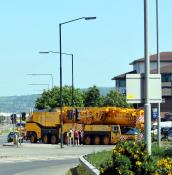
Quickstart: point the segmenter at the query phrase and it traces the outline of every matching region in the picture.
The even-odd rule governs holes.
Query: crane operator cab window
[[[117,125],[113,125],[112,128],[112,132],[116,133],[117,135],[119,132],[119,126]]]

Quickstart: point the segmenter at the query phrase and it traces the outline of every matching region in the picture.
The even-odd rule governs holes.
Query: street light
[[[53,75],[51,74],[28,74],[26,75],[37,76],[51,76],[52,88],[54,87],[53,82]]]
[[[61,132],[61,149],[63,146],[63,122],[62,109],[63,105],[62,107],[62,44],[61,29],[62,25],[72,22],[83,19],[88,20],[92,20],[97,18],[95,17],[80,17],[82,18],[78,18],[71,20],[61,23],[59,23],[59,43],[60,59],[60,116]]]
[[[157,42],[157,74],[160,74],[160,60],[159,45],[159,0],[156,0],[156,26]],[[159,148],[161,145],[161,130],[160,123],[161,119],[160,110],[160,103],[156,104],[158,105],[158,128],[157,141]]]
[[[73,58],[73,54],[67,53],[63,53],[65,52],[61,53],[62,55],[66,55],[71,56],[72,62],[72,97],[71,106],[74,107],[74,69]],[[57,54],[55,53],[60,54],[60,53],[61,52],[53,51],[41,51],[38,53],[43,54],[47,54],[54,53]]]
[[[72,108],[72,128],[74,132],[74,117],[73,113],[74,101],[74,75],[73,60],[73,54],[67,53],[62,53],[60,54],[66,55],[67,55],[71,56],[72,60],[72,100],[71,104]],[[44,52],[38,52],[41,54],[58,53],[59,55],[60,53],[61,52],[53,51],[42,51]]]

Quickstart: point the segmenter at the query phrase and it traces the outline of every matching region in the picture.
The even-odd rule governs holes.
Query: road
[[[7,135],[9,134],[4,134],[0,135],[0,145],[3,145],[3,143],[7,142]]]
[[[67,171],[69,169],[76,166],[79,163],[77,158],[73,159],[67,159],[63,158],[65,159],[53,160],[48,160],[24,162],[4,163],[0,163],[0,174],[5,175],[39,175],[37,174],[46,175],[65,175],[65,174]]]
[[[22,143],[17,149],[16,145],[14,146],[2,146],[2,142],[1,141],[0,150],[0,174],[5,175],[36,175],[40,174],[42,175],[46,174],[51,175],[64,175],[70,168],[75,167],[78,163],[79,165],[79,156],[87,154],[92,153],[106,149],[108,149],[108,150],[113,148],[113,146],[87,146],[83,145],[75,146],[64,146],[64,148],[60,148],[60,145],[42,144],[38,144]],[[6,140],[6,136],[0,136],[0,141]]]

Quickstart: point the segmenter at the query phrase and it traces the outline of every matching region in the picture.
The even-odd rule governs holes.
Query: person
[[[68,133],[68,141],[69,143],[67,144],[71,145],[72,144],[73,132],[71,128]]]
[[[77,145],[81,144],[79,142],[79,131],[77,129],[75,132],[75,141],[76,145]]]
[[[79,144],[82,144],[82,133],[81,132],[83,131],[79,131],[78,133],[79,139],[78,137],[79,141]]]
[[[71,145],[71,130],[69,130],[68,135],[68,145]]]
[[[69,132],[66,133],[66,138],[65,142],[68,146],[69,142]]]

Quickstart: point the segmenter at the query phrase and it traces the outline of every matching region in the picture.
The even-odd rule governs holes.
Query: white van
[[[160,122],[160,128],[169,127],[169,128],[172,127],[172,121],[162,121],[164,122]],[[157,135],[157,132],[158,126],[156,121],[154,124],[153,122],[151,129],[151,133]]]

